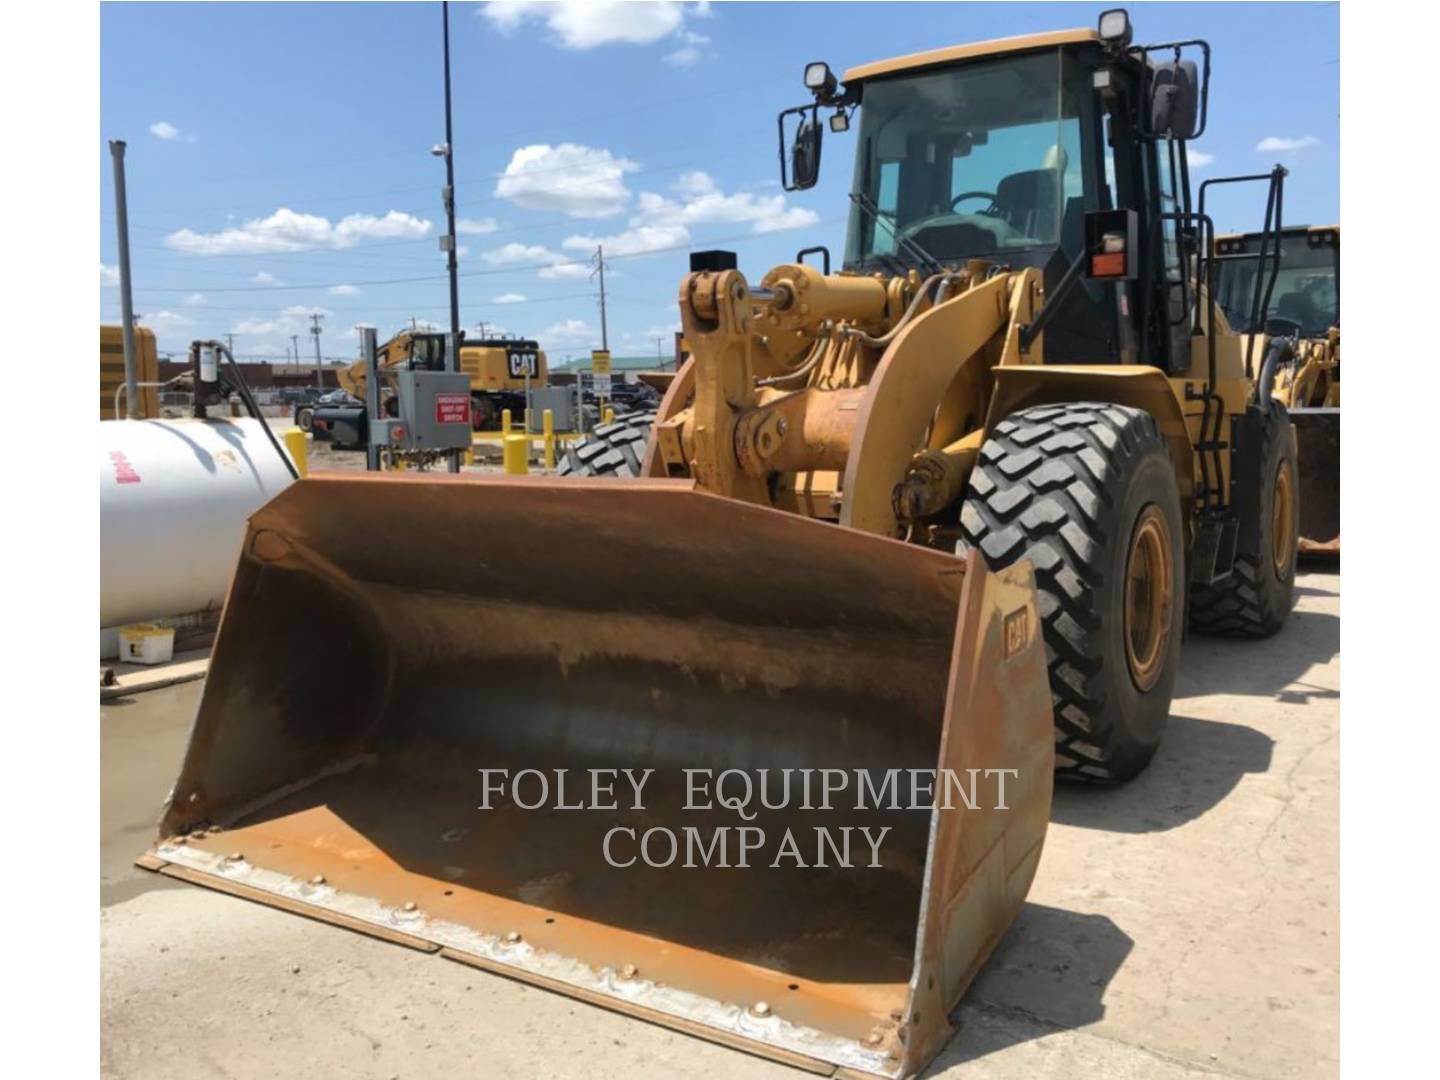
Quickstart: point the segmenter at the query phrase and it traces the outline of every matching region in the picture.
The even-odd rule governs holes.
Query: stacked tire
[[[612,423],[598,426],[589,435],[567,447],[557,466],[557,475],[590,476],[639,477],[656,412],[649,410],[618,415]]]

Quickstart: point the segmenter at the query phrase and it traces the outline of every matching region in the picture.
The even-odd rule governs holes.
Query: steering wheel
[[[970,199],[987,199],[993,208],[997,195],[995,193],[979,191],[970,191],[959,194],[952,199],[950,206],[953,211],[959,202]]]

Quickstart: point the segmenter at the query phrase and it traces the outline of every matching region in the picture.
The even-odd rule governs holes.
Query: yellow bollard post
[[[604,407],[602,415],[602,423],[606,425],[613,424],[615,420],[615,413],[613,407],[607,405]]]
[[[307,441],[305,432],[297,428],[290,428],[283,433],[284,443],[298,473],[301,478],[308,476]]]
[[[524,475],[528,473],[530,448],[528,436],[518,433],[511,433],[503,436],[503,460],[505,473],[513,475]]]
[[[554,425],[553,420],[553,410],[545,409],[542,414],[543,434],[543,456],[545,470],[549,472],[554,470],[556,466]]]
[[[501,430],[502,438],[510,436],[511,430],[511,412],[508,408],[501,412]]]

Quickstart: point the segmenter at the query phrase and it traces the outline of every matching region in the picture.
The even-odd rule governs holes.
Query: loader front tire
[[[1261,426],[1258,505],[1235,507],[1238,514],[1251,518],[1253,542],[1244,550],[1237,550],[1231,574],[1217,583],[1193,589],[1190,599],[1190,627],[1198,633],[1255,639],[1271,636],[1282,627],[1293,606],[1299,531],[1299,473],[1290,417],[1282,404],[1272,402]]]
[[[1112,783],[1128,780],[1144,769],[1159,745],[1171,703],[1183,626],[1184,558],[1179,493],[1166,445],[1153,416],[1142,410],[1101,402],[1037,406],[1012,414],[992,428],[973,471],[960,517],[963,537],[996,570],[1027,558],[1033,564],[1054,710],[1057,777]]]
[[[639,477],[656,412],[651,410],[619,415],[613,423],[596,427],[589,435],[567,447],[557,466],[556,475]]]

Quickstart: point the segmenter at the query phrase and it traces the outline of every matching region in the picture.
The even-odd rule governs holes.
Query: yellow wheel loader
[[[1216,606],[1244,600],[1234,571],[1246,559],[1264,578],[1257,630],[1273,631],[1290,607],[1294,559],[1294,452],[1284,414],[1269,397],[1277,355],[1262,338],[1247,351],[1213,301],[1214,233],[1190,198],[1185,141],[1203,130],[1210,48],[1201,41],[1134,47],[1124,10],[1087,29],[946,48],[855,68],[840,82],[823,63],[805,70],[811,102],[780,115],[785,187],[813,186],[820,162],[822,108],[832,133],[858,124],[853,211],[842,266],[782,264],[751,285],[726,252],[697,252],[678,299],[691,356],[666,393],[636,477],[316,476],[296,483],[251,517],[186,755],[144,867],[529,982],[822,1074],[904,1077],[920,1071],[954,1033],[948,1015],[1018,913],[1040,859],[1055,771],[1096,782],[1127,779],[1155,753],[1170,702],[1189,595]],[[1273,230],[1279,219],[1279,173],[1270,182]]]
[[[1269,307],[1259,317],[1247,307],[1253,295],[1263,237],[1257,234],[1219,235],[1216,246],[1223,259],[1217,289],[1219,300],[1236,330],[1263,334],[1268,330],[1293,339],[1289,360],[1277,370],[1273,396],[1287,408],[1297,436],[1299,471],[1300,549],[1301,556],[1339,558],[1340,543],[1340,226],[1300,226],[1286,228],[1280,235],[1279,271]]]

